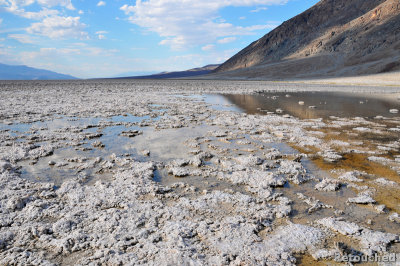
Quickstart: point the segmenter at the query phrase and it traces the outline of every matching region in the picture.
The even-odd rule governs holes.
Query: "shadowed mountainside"
[[[381,73],[400,70],[400,2],[396,0],[322,0],[311,8],[297,16],[287,21],[263,37],[249,45],[217,68],[214,72],[214,77],[261,78],[295,78],[345,76]]]

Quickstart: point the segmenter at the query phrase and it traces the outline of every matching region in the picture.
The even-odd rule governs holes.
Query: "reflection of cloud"
[[[206,134],[210,129],[203,126],[199,126],[194,129],[192,128],[166,129],[159,131],[152,129],[146,129],[143,134],[132,139],[132,143],[126,145],[125,150],[128,149],[128,150],[135,149],[139,152],[142,150],[150,150],[152,158],[158,160],[167,160],[182,158],[186,158],[189,156],[188,151],[188,147],[182,143],[185,139],[194,137]]]

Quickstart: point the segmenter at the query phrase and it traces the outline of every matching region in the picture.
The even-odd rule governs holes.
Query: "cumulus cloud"
[[[219,39],[217,42],[220,44],[224,44],[232,42],[236,40],[238,38],[234,37],[225,37],[227,38]]]
[[[96,33],[98,37],[99,40],[107,39],[106,38],[105,34],[109,33],[106,31],[97,31]]]
[[[254,13],[258,12],[263,11],[268,9],[265,7],[260,7],[258,8],[257,8],[253,10],[249,11]]]
[[[37,3],[40,5],[48,7],[58,6],[62,6],[70,10],[75,10],[74,6],[72,4],[71,0],[37,0]]]
[[[31,44],[36,43],[32,36],[25,34],[8,34],[7,38],[17,40],[19,42],[25,44]]]
[[[87,39],[88,37],[87,32],[83,31],[86,25],[80,22],[80,17],[68,17],[55,16],[51,17],[48,17],[39,22],[31,24],[32,25],[25,30],[31,34],[35,34],[44,36],[48,37],[52,39],[59,39],[72,38]]]
[[[45,17],[53,16],[59,14],[59,10],[49,9],[56,6],[64,7],[70,10],[74,10],[75,9],[70,0],[0,0],[0,6],[6,11],[14,14],[15,15],[29,19],[39,20]],[[25,8],[33,4],[36,3],[41,6],[41,10],[37,11],[26,11]]]
[[[49,8],[53,7],[58,6],[64,7],[70,10],[74,10],[75,9],[71,1],[72,0],[1,0],[0,5],[3,6],[6,11],[14,13],[18,15],[22,15],[25,11],[23,7],[29,6],[35,3],[36,3],[46,9]]]
[[[98,7],[103,6],[107,5],[106,4],[106,2],[104,1],[99,1],[97,4]]]
[[[144,1],[138,0],[135,5],[123,5],[120,9],[128,15],[131,22],[159,34],[163,39],[159,44],[168,45],[175,49],[179,49],[189,45],[202,45],[214,42],[217,38],[222,38],[227,36],[251,34],[252,31],[263,28],[267,25],[255,25],[251,27],[240,27],[220,20],[217,12],[221,9],[230,6],[234,6],[238,7],[243,6],[263,5],[282,4],[287,2],[287,0],[206,0],[199,1],[197,0],[188,0],[184,1],[176,0],[152,0]]]
[[[201,49],[204,51],[210,51],[214,49],[215,47],[215,45],[211,44],[210,44],[203,46]]]

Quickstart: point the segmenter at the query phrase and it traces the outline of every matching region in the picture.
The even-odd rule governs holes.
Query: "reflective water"
[[[391,113],[390,110],[395,109],[400,110],[400,93],[392,94],[379,94],[363,93],[341,92],[271,92],[269,93],[264,93],[249,95],[227,94],[219,96],[219,100],[213,99],[213,101],[222,101],[234,104],[246,112],[252,114],[258,113],[263,114],[270,112],[276,113],[278,109],[282,109],[282,114],[287,114],[304,119],[327,118],[330,116],[345,117],[361,117],[372,118],[376,116],[393,117],[399,117],[400,113]]]

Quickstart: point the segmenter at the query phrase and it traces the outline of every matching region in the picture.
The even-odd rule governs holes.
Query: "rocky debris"
[[[375,205],[374,207],[377,212],[381,214],[386,212],[386,206],[383,204],[379,204],[381,205]]]
[[[131,130],[127,131],[122,131],[120,135],[122,136],[131,137],[129,138],[135,137],[139,135],[142,135],[143,133],[142,131],[136,130]]]
[[[184,177],[190,175],[190,171],[188,169],[181,167],[172,167],[168,169],[168,173],[173,175],[177,177]]]
[[[226,131],[222,131],[223,130],[219,131],[209,131],[208,134],[209,136],[218,137],[224,137],[228,136],[228,132]]]
[[[380,232],[361,227],[354,223],[345,221],[343,218],[338,218],[328,217],[317,221],[317,223],[322,225],[330,229],[343,235],[349,236],[359,241],[362,248],[362,251],[368,255],[371,255],[377,252],[381,254],[387,251],[387,248],[390,243],[399,241],[399,236],[394,234]]]
[[[103,136],[103,134],[101,133],[86,133],[85,135],[86,139],[87,139],[91,140],[89,139],[99,138]]]
[[[347,201],[350,203],[365,204],[373,204],[377,202],[372,198],[371,194],[373,194],[369,191],[364,191],[357,194],[357,197],[351,198],[350,197]]]
[[[369,159],[367,160],[374,162],[380,163],[384,165],[386,165],[392,163],[392,160],[388,158],[375,156],[371,156],[367,158]]]
[[[315,185],[315,189],[321,191],[327,191],[325,192],[332,191],[336,191],[340,189],[341,183],[337,180],[329,178],[324,178],[321,182]]]
[[[338,250],[336,249],[319,249],[312,252],[311,255],[314,259],[315,260],[319,261],[320,260],[333,260],[338,252]]]
[[[362,229],[361,227],[354,223],[348,222],[341,218],[328,217],[317,221],[317,223],[329,228],[334,231],[338,232],[343,235],[354,235],[359,234],[359,233]]]
[[[10,170],[12,169],[12,165],[9,162],[0,160],[0,174],[6,171],[6,170]]]
[[[298,198],[304,201],[304,202],[310,206],[310,207],[307,211],[308,213],[312,213],[321,209],[329,208],[333,208],[333,206],[324,204],[318,200],[313,197],[308,197],[301,193],[297,193]]]
[[[283,160],[281,161],[280,162],[280,166],[277,172],[280,174],[284,174],[290,181],[296,184],[301,184],[308,181],[309,180],[314,178],[308,174],[307,173],[306,169],[304,168],[300,162],[298,162],[287,160]]]
[[[93,147],[98,148],[102,148],[106,146],[100,141],[94,141],[92,144]]]
[[[260,158],[256,156],[251,154],[252,155],[244,156],[240,156],[235,158],[236,161],[241,165],[246,167],[250,166],[254,166],[259,165],[263,163],[263,160]]]
[[[388,180],[384,178],[378,178],[373,181],[380,185],[386,186],[390,186],[395,187],[393,186],[398,186],[398,183],[397,183],[393,181]]]
[[[142,155],[146,156],[150,156],[150,150],[142,150],[141,153]]]
[[[282,158],[282,155],[280,151],[276,149],[272,148],[272,149],[265,150],[263,153],[264,156],[266,160],[276,160]]]
[[[227,180],[235,184],[247,185],[254,188],[260,188],[279,187],[283,186],[286,182],[285,178],[272,172],[268,172],[260,170],[247,170],[243,171],[235,171],[231,174],[227,174],[219,173],[218,178],[223,180]]]
[[[361,177],[367,175],[365,174],[367,173],[363,172],[355,170],[356,171],[353,171],[347,172],[339,176],[338,178],[345,181],[352,182],[363,182],[364,180],[358,177]]]
[[[188,159],[176,159],[178,160],[174,160],[169,163],[168,163],[167,167],[182,167],[186,166],[190,164],[190,160]]]
[[[332,150],[326,150],[317,153],[323,158],[323,160],[328,162],[333,163],[337,162],[343,158],[342,155],[338,154],[336,151]]]
[[[393,222],[395,222],[400,224],[400,215],[397,213],[396,212],[392,213],[391,215],[389,215],[388,219]]]
[[[293,256],[294,253],[298,253],[307,251],[311,251],[316,249],[316,247],[320,246],[325,238],[325,235],[323,231],[319,229],[314,227],[291,223],[291,224],[277,228],[274,233],[265,240],[264,239],[265,247],[265,251],[268,257],[268,262],[278,263],[282,263],[284,261],[288,261],[294,264],[296,261]]]

